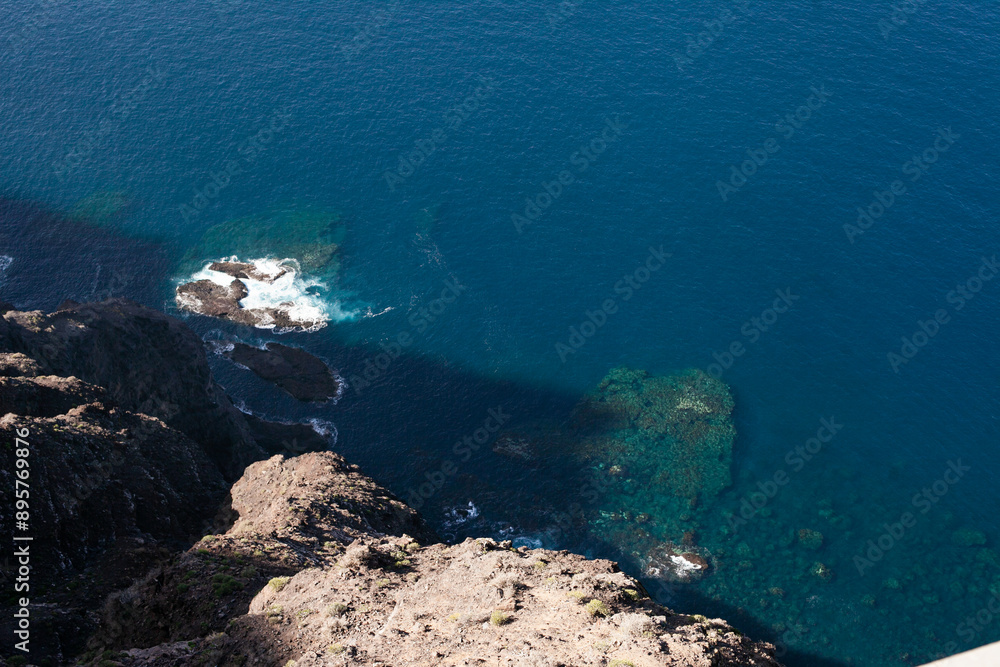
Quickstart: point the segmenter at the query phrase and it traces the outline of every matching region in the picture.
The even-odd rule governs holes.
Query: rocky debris
[[[673,582],[687,583],[699,580],[704,577],[710,568],[707,552],[688,546],[681,546],[670,543],[664,543],[652,549],[645,555],[644,564],[644,570],[646,575],[652,578]]]
[[[521,549],[489,539],[469,540],[457,545],[433,544],[417,513],[329,451],[287,459],[279,456],[250,466],[232,490],[233,508],[240,516],[225,535],[210,536],[127,591],[108,599],[102,633],[93,640],[88,658],[96,664],[109,649],[118,663],[126,666],[285,665],[292,659],[298,667],[347,664],[424,665],[430,655],[436,664],[459,665],[468,660],[509,659],[519,664],[585,664],[778,667],[771,646],[746,639],[722,621],[677,615],[653,602],[638,583],[607,560],[592,560],[567,552]]]
[[[828,581],[832,579],[834,575],[833,571],[828,566],[821,562],[815,562],[810,569],[810,573],[814,576],[824,581]]]
[[[177,302],[181,308],[207,316],[231,320],[239,324],[252,325],[254,320],[251,314],[242,310],[239,302],[249,294],[244,282],[234,279],[228,286],[219,284],[209,279],[203,279],[178,286],[176,290]]]
[[[241,343],[235,343],[225,353],[227,357],[239,364],[248,368],[261,378],[276,385],[300,401],[325,401],[338,396],[342,383],[323,361],[301,349],[270,342],[262,349]]]

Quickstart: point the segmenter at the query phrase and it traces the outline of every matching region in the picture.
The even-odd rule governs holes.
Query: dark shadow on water
[[[0,297],[25,309],[53,310],[65,299],[84,302],[124,296],[154,308],[162,307],[162,280],[170,267],[172,251],[166,246],[150,241],[126,237],[110,229],[86,223],[29,201],[0,197]]]

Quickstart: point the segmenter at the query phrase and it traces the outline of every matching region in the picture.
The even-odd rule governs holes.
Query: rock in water
[[[299,264],[294,260],[278,260],[262,259],[243,263],[234,256],[226,260],[208,263],[204,269],[194,274],[191,280],[176,287],[176,304],[182,309],[208,316],[228,320],[242,325],[279,330],[314,330],[325,326],[327,320],[326,305],[314,292],[326,287],[320,281],[301,277]]]
[[[300,263],[302,272],[315,276],[325,281],[335,281],[339,270],[339,246],[345,237],[345,228],[340,216],[330,211],[292,207],[281,207],[252,216],[226,221],[208,229],[197,244],[191,248],[181,261],[180,270],[184,273],[194,272],[203,266],[203,259],[234,254],[243,258],[275,257],[280,258],[296,258]]]
[[[341,386],[340,381],[323,361],[301,349],[270,342],[262,349],[241,343],[235,343],[231,349],[224,354],[234,361],[248,368],[261,378],[278,386],[297,399],[303,401],[325,401],[337,396]]]

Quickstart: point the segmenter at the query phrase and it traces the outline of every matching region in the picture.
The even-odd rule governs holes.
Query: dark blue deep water
[[[695,541],[713,555],[713,570],[695,585],[646,587],[677,610],[723,616],[747,633],[776,642],[789,665],[910,665],[1000,639],[1000,554],[997,447],[1000,422],[1000,359],[994,347],[1000,302],[997,160],[1000,136],[1000,8],[961,0],[732,2],[572,1],[496,2],[182,0],[174,3],[34,0],[0,6],[0,268],[0,296],[21,306],[52,309],[62,300],[127,296],[185,317],[201,335],[294,343],[327,359],[352,385],[336,406],[302,406],[221,359],[213,359],[219,379],[244,407],[269,417],[331,421],[339,433],[335,449],[415,505],[448,538],[487,534],[622,559],[624,568],[641,576],[641,556],[582,527],[553,529],[574,503],[587,507],[571,452],[557,452],[533,467],[492,453],[488,444],[464,457],[452,449],[499,408],[513,423],[560,419],[615,366],[665,375],[696,367],[722,376],[735,398],[734,485],[700,511]],[[345,229],[334,296],[343,317],[314,333],[252,331],[177,312],[171,297],[182,258],[214,224],[278,210],[325,211],[340,215]],[[428,500],[412,496],[449,461],[458,468]],[[814,552],[794,538],[802,528],[822,532],[824,544]],[[377,356],[403,333],[409,343],[391,363]],[[613,311],[582,327],[610,299]],[[434,304],[450,283],[458,298]]]

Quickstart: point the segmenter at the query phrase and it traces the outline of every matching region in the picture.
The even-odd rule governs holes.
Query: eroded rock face
[[[0,441],[13,445],[18,428],[29,432],[33,547],[32,603],[41,603],[33,617],[46,643],[31,655],[58,663],[70,658],[94,628],[93,612],[109,592],[128,585],[157,562],[201,537],[225,500],[231,479],[239,478],[247,464],[278,452],[324,450],[329,444],[308,425],[273,424],[245,416],[235,408],[210,375],[201,340],[177,320],[127,301],[114,300],[98,304],[65,303],[56,313],[21,312],[0,303]],[[10,534],[14,519],[14,504],[0,506],[0,528]],[[0,469],[2,488],[14,488],[13,465]],[[6,633],[10,617],[3,617],[0,627]]]
[[[266,456],[251,434],[242,415],[212,378],[201,339],[178,320],[124,299],[114,299],[95,304],[74,304],[53,313],[8,311],[0,319],[0,351],[20,353],[33,359],[40,368],[35,372],[65,377],[74,376],[85,382],[105,389],[108,400],[125,410],[158,418],[198,442],[227,478],[236,479],[247,465]]]
[[[289,576],[309,567],[334,567],[348,545],[358,539],[410,535],[427,542],[433,538],[418,514],[337,454],[323,451],[289,459],[279,456],[251,465],[231,490],[233,510],[239,516],[226,534],[210,536],[152,572],[128,590],[110,597],[103,613],[104,621],[92,645],[117,649],[143,647],[197,637],[225,629],[230,619],[246,613],[251,599],[272,577]]]
[[[77,653],[94,627],[92,612],[110,591],[127,585],[160,558],[188,544],[205,530],[206,521],[225,498],[227,487],[223,477],[198,443],[158,419],[109,406],[104,390],[74,378],[43,376],[35,378],[0,378],[0,441],[12,444],[19,431],[29,448],[32,574],[31,601],[47,603],[33,608],[33,630],[45,641],[31,647],[33,659],[48,658],[58,665]],[[13,528],[13,502],[0,509],[0,528],[9,536]],[[0,469],[0,487],[14,489],[13,466]],[[4,615],[0,630],[11,633],[9,615]]]
[[[13,442],[16,429],[28,429],[31,455],[32,529],[37,547],[37,583],[53,582],[95,563],[108,548],[120,553],[127,542],[151,547],[161,542],[174,548],[201,534],[206,517],[205,508],[215,508],[225,496],[228,485],[197,443],[155,418],[134,414],[96,402],[84,403],[53,416],[27,416],[8,413],[0,419],[0,432],[4,441]],[[11,489],[14,485],[11,470],[4,469],[0,475]],[[81,392],[66,394],[63,399],[68,405],[75,397],[90,398]],[[92,386],[89,391],[97,395],[100,391]],[[56,411],[47,406],[41,413]]]
[[[297,399],[308,402],[326,401],[339,395],[342,383],[323,361],[301,349],[269,342],[263,350],[243,343],[234,343],[225,355],[237,363],[248,368],[261,378],[278,386]]]
[[[618,659],[640,666],[777,667],[772,647],[740,636],[723,621],[679,616],[652,601],[640,585],[607,560],[591,560],[566,552],[520,549],[490,539],[468,540],[459,545],[430,544],[417,514],[331,452],[288,459],[277,457],[253,465],[232,489],[233,507],[241,516],[225,535],[208,539],[108,604],[105,627],[119,630],[111,645],[118,650],[135,647],[117,657],[124,666],[283,665],[294,659],[297,667],[345,664],[425,665],[432,655],[436,664],[461,665],[470,660],[533,665],[603,664]],[[179,639],[201,637],[185,644]],[[147,639],[159,636],[158,646]]]

